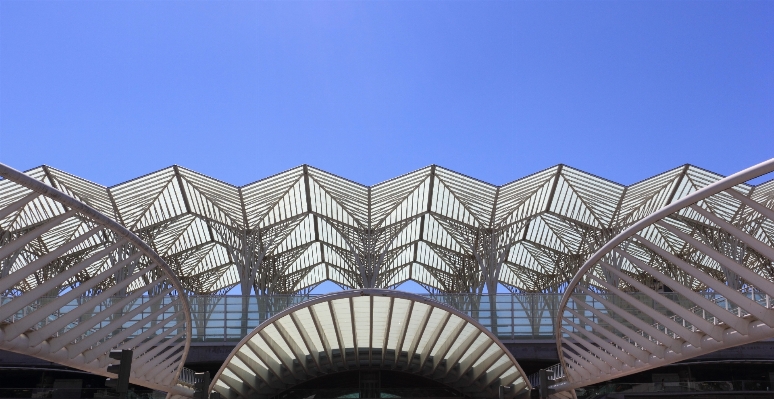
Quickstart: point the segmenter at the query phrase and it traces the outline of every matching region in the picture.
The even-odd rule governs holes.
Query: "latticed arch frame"
[[[746,185],[747,181],[774,171],[774,158],[718,181],[645,217],[609,241],[586,262],[570,283],[560,305],[560,317],[556,322],[557,344],[564,376],[552,387],[558,391],[566,391],[665,365],[726,348],[774,337],[774,180],[755,186]]]
[[[130,379],[131,383],[176,394],[190,395],[192,390],[177,385],[190,344],[191,322],[190,308],[182,285],[163,259],[133,233],[95,209],[30,176],[0,164],[0,199],[0,315],[0,349],[28,355],[108,377],[116,377],[105,370],[112,361],[107,355],[113,349],[130,349],[134,351]]]

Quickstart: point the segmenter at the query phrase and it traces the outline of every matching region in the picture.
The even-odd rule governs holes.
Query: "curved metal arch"
[[[209,389],[227,398],[258,398],[269,397],[310,379],[337,372],[362,368],[377,368],[411,372],[443,383],[474,397],[497,397],[500,386],[509,386],[514,396],[532,389],[523,371],[508,349],[489,331],[472,318],[448,306],[417,295],[387,289],[360,289],[330,294],[301,303],[268,319],[240,341],[215,376]]]
[[[64,193],[6,165],[0,164],[0,174],[4,179],[5,203],[0,212],[0,348],[46,360],[107,377],[116,377],[105,369],[112,361],[107,354],[113,349],[130,349],[134,350],[130,383],[173,393],[190,395],[192,391],[177,385],[190,346],[191,328],[190,308],[182,286],[164,260],[133,233],[101,213]]]
[[[605,244],[584,264],[569,284],[560,304],[556,343],[565,377],[551,387],[559,392],[577,388],[650,369],[730,347],[774,337],[774,284],[771,273],[774,257],[771,239],[774,225],[774,203],[770,192],[759,193],[742,183],[774,171],[774,158],[730,176],[693,193],[661,209],[639,221]]]

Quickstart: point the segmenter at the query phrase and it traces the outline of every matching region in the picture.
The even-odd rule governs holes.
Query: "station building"
[[[762,177],[774,170],[774,159],[726,177],[687,164],[627,187],[562,164],[498,187],[435,165],[368,187],[306,165],[239,187],[175,166],[108,188],[45,165],[22,173],[0,164],[0,317],[0,366],[8,373],[84,373],[109,378],[110,350],[132,349],[131,383],[151,396],[257,398],[390,397],[636,397],[731,392],[752,397],[773,389],[770,373],[774,373],[774,303],[774,182]],[[341,292],[318,296],[315,290],[323,284],[336,284]],[[423,288],[424,294],[403,292],[406,283]],[[38,389],[56,390],[49,378]]]

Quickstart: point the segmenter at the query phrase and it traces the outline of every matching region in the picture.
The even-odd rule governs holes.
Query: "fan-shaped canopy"
[[[115,377],[107,371],[112,360],[108,355],[112,349],[133,349],[133,361],[130,376],[131,383],[179,394],[188,395],[191,391],[177,385],[188,352],[191,336],[191,319],[190,308],[181,283],[163,259],[133,233],[93,208],[6,165],[0,166],[0,229],[0,349],[25,354],[104,376]]]
[[[261,324],[238,344],[215,377],[211,389],[228,398],[267,398],[316,377],[348,370],[373,369],[404,371],[439,382],[473,397],[497,397],[501,386],[509,386],[508,391],[516,395],[530,389],[522,370],[512,355],[493,334],[468,316],[454,309],[423,297],[394,290],[367,289],[341,292],[305,302],[283,312]]]
[[[567,378],[554,386],[555,390],[570,390],[680,361],[726,348],[774,337],[774,285],[771,272],[774,264],[774,191],[770,182],[751,188],[745,182],[774,171],[774,158],[728,177],[667,206],[645,218],[611,240],[589,259],[570,283],[560,306],[561,317],[556,322],[558,351]]]

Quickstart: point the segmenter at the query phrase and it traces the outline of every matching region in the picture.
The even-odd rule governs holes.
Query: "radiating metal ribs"
[[[0,192],[4,193],[2,200],[9,202],[0,208],[0,227],[4,239],[0,245],[0,258],[4,271],[0,277],[0,349],[29,355],[108,377],[107,367],[111,361],[107,354],[114,349],[134,349],[135,358],[130,379],[132,383],[172,393],[189,394],[189,390],[179,386],[177,380],[189,348],[191,315],[183,287],[163,260],[134,234],[89,206],[27,175],[0,164]]]
[[[722,349],[774,337],[774,283],[771,278],[774,249],[764,227],[774,222],[773,205],[766,185],[751,187],[743,184],[749,180],[774,171],[774,160],[769,160],[721,180],[682,198],[642,219],[609,241],[586,262],[570,283],[560,305],[561,318],[557,319],[557,345],[566,377],[551,388],[560,391],[566,391],[683,360]]]

